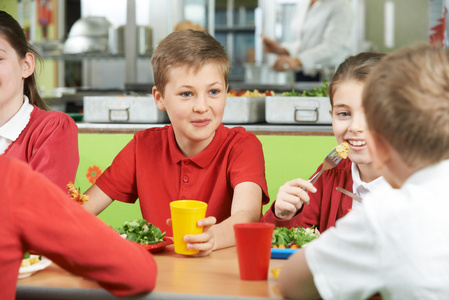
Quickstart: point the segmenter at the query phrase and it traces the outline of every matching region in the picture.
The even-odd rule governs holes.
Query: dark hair
[[[207,63],[214,62],[222,73],[227,86],[228,83],[228,77],[230,65],[229,58],[226,53],[224,47],[213,37],[207,31],[187,29],[185,30],[177,31],[170,34],[161,41],[157,47],[151,59],[153,70],[155,85],[163,95],[165,87],[169,79],[169,71],[174,68],[184,66],[191,68],[196,72]]]
[[[385,55],[386,54],[371,52],[362,52],[356,55],[348,57],[344,62],[340,64],[332,78],[331,82],[329,86],[329,95],[332,106],[333,104],[333,97],[335,93],[336,89],[340,83],[350,80],[364,83],[368,75]]]
[[[0,35],[5,38],[21,59],[25,58],[27,53],[31,53],[42,63],[42,58],[36,50],[29,44],[27,40],[24,32],[19,23],[10,15],[4,11],[0,11]],[[38,92],[37,87],[34,71],[30,76],[25,79],[24,88],[23,94],[28,97],[31,104],[35,105],[44,110],[50,110],[46,104],[40,96]]]

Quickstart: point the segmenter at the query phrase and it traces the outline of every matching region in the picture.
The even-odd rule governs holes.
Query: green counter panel
[[[279,187],[287,181],[296,178],[309,178],[332,148],[337,144],[334,136],[308,136],[258,135],[264,150],[268,188],[271,201],[274,201]],[[79,136],[80,164],[75,182],[75,186],[80,188],[83,193],[91,184],[88,179],[97,175],[100,171],[95,171],[96,165],[102,172],[110,165],[117,154],[132,138],[133,134],[93,134],[81,133]],[[124,221],[142,217],[140,211],[139,204],[126,204],[115,200],[99,217],[114,228],[120,226]],[[264,205],[264,213],[270,206]]]

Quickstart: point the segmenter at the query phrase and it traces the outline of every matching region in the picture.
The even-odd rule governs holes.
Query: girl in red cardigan
[[[335,187],[342,187],[362,197],[374,190],[391,188],[385,180],[374,168],[367,146],[365,138],[367,127],[364,112],[362,106],[362,94],[365,81],[369,73],[377,64],[384,54],[374,53],[361,53],[345,60],[338,68],[332,79],[329,88],[329,94],[332,107],[332,128],[338,144],[345,141],[350,145],[349,159],[342,160],[335,168],[324,172],[314,185],[308,181],[300,178],[291,180],[279,188],[276,200],[271,207],[262,218],[262,222],[273,222],[276,226],[289,228],[297,225],[305,227],[315,226],[321,232],[334,225],[336,221],[360,203],[336,190]],[[322,165],[317,169],[317,173],[321,169]]]
[[[24,32],[16,20],[4,11],[0,11],[0,154],[14,157],[26,162],[36,171],[42,173],[61,188],[65,190],[66,184],[70,181],[74,181],[79,162],[78,145],[78,129],[74,121],[66,114],[49,110],[37,91],[34,72],[35,68],[35,57],[41,59],[37,52],[28,44]]]

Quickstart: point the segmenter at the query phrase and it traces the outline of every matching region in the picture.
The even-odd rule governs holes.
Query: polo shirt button
[[[184,162],[185,165],[188,165],[189,163],[188,159],[187,161],[186,159]]]
[[[189,177],[188,176],[184,176],[183,178],[183,182],[185,183],[189,182]]]

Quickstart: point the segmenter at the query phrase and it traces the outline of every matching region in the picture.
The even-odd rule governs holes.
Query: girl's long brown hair
[[[41,62],[43,61],[42,57],[39,54],[28,42],[26,38],[25,34],[19,23],[10,15],[4,11],[0,11],[0,35],[5,38],[21,59],[25,58],[26,54],[30,52],[34,55],[35,59]],[[38,92],[35,76],[33,72],[29,77],[25,79],[24,85],[24,89],[23,93],[28,97],[31,104],[35,105],[44,110],[49,110],[49,108],[40,96]]]

